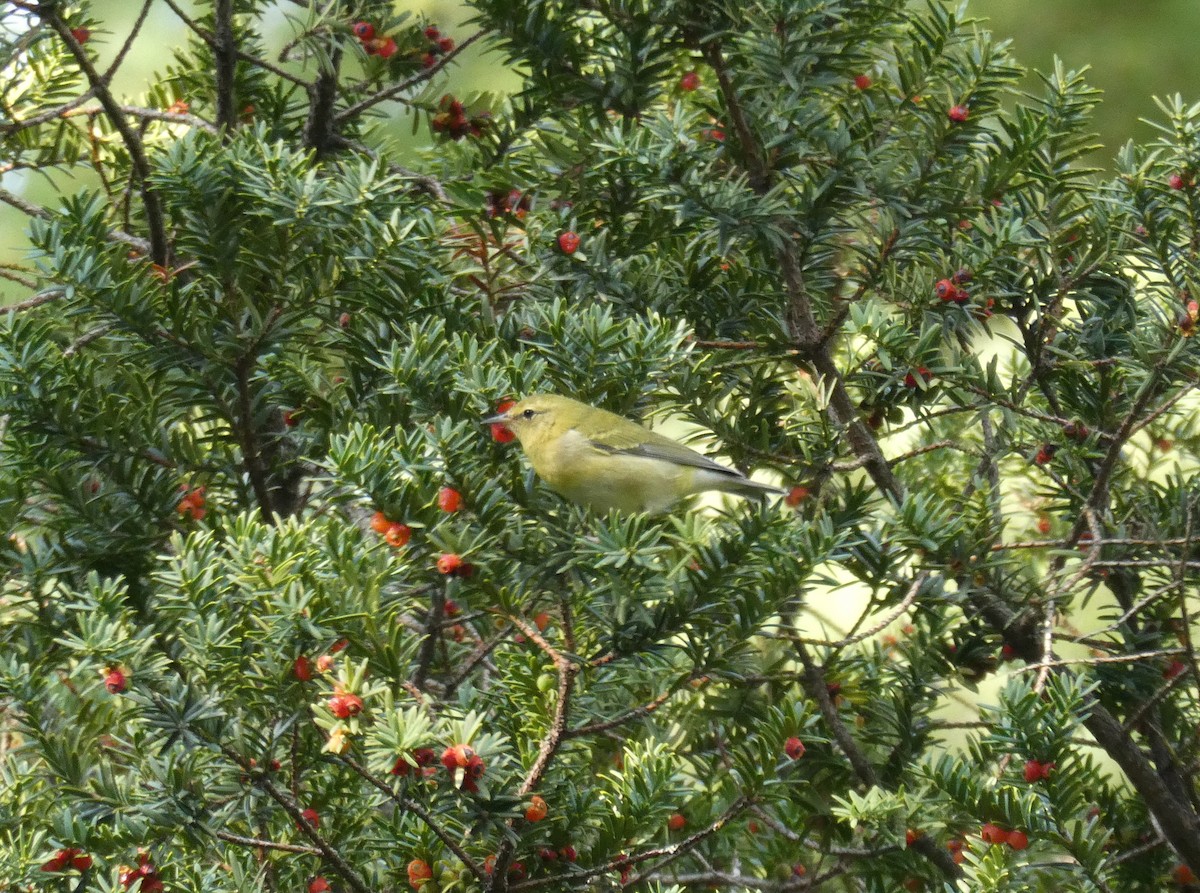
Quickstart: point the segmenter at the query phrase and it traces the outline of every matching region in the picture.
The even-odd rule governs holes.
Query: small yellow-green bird
[[[750,479],[737,470],[719,464],[677,442],[611,412],[559,395],[532,395],[520,401],[498,415],[485,419],[484,424],[504,424],[518,439],[535,472],[554,490],[572,501],[600,510],[618,509],[623,512],[661,512],[685,496],[712,489],[760,499],[782,490]]]

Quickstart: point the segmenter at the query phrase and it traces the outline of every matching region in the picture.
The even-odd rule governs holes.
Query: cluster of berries
[[[162,893],[164,885],[158,874],[157,868],[151,859],[147,851],[143,849],[138,852],[137,867],[120,866],[118,878],[120,883],[125,890],[129,890],[140,882],[139,893]]]
[[[439,104],[439,111],[431,120],[431,128],[434,133],[443,133],[457,141],[469,135],[476,137],[480,136],[489,123],[490,114],[485,111],[468,116],[462,102],[450,94],[443,96]]]
[[[394,38],[390,37],[377,36],[375,27],[372,23],[364,21],[355,22],[351,30],[358,39],[368,55],[377,55],[386,60],[397,52],[398,47]]]
[[[971,273],[964,268],[957,271],[951,278],[939,280],[934,287],[934,295],[944,303],[956,303],[962,305],[967,303],[970,298],[969,292],[960,287],[971,280]]]
[[[179,514],[197,521],[203,519],[206,514],[205,501],[205,486],[198,487],[191,489],[185,484],[180,486],[180,491],[184,493],[177,504],[176,509]]]
[[[83,872],[92,866],[92,857],[78,848],[72,847],[58,850],[55,855],[41,865],[40,870],[44,872],[55,873],[62,872],[68,869],[73,869]]]
[[[430,42],[428,49],[422,56],[422,64],[424,68],[431,68],[436,64],[438,57],[453,50],[455,46],[453,39],[442,35],[438,27],[431,25],[424,29],[424,35]]]

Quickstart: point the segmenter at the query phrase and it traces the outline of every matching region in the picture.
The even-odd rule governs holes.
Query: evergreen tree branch
[[[339,95],[339,72],[343,51],[340,44],[335,44],[329,52],[329,66],[322,68],[308,90],[309,100],[309,111],[304,130],[304,144],[315,151],[319,158],[337,149],[339,143],[337,128],[340,122],[334,111]]]
[[[343,125],[359,116],[365,111],[384,101],[398,98],[404,93],[430,80],[443,70],[462,52],[487,34],[487,29],[480,29],[461,41],[449,52],[441,56],[434,64],[400,83],[380,90],[339,112],[334,118],[334,125]],[[356,92],[356,88],[351,88],[349,92]]]
[[[233,0],[214,0],[214,31],[211,46],[214,56],[215,89],[217,113],[216,126],[223,131],[227,140],[237,123],[234,99],[234,79],[237,57],[237,47],[233,27]]]
[[[487,880],[487,874],[422,805],[411,799],[398,794],[389,786],[377,778],[365,767],[350,757],[343,755],[338,758],[366,781],[403,809],[414,814],[456,855],[478,880],[482,882]]]
[[[311,86],[310,82],[264,59],[239,49],[235,45],[233,54],[237,59],[262,69],[298,87],[308,90]],[[185,25],[211,48],[216,52],[217,38],[188,15],[175,0],[165,0],[166,4]]]
[[[148,230],[151,256],[155,263],[166,266],[169,260],[169,248],[160,199],[149,181],[150,168],[141,139],[129,126],[120,110],[120,106],[63,18],[56,3],[43,1],[38,4],[38,13],[53,29],[66,44],[92,88],[94,94],[106,111],[109,121],[118,132],[127,151],[137,179]]]
[[[241,846],[272,850],[309,855],[324,855],[320,848],[294,844],[290,844],[262,839],[245,837],[222,831],[215,831],[214,836],[221,840]]]
[[[359,873],[349,864],[339,851],[311,825],[296,802],[284,793],[262,773],[253,773],[249,762],[223,744],[221,748],[223,753],[253,779],[253,783],[262,790],[286,812],[302,835],[306,837],[313,843],[314,847],[330,864],[333,870],[357,893],[371,893],[369,886]]]

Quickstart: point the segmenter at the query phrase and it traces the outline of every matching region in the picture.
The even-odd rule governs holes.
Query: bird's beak
[[[510,421],[505,414],[500,414],[482,419],[479,424],[482,425],[506,424]]]

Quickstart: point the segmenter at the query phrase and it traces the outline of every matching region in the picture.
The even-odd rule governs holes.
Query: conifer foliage
[[[1122,148],[1113,178],[1087,168],[1094,90],[1060,67],[1025,93],[1008,50],[953,5],[899,1],[472,0],[469,23],[429,22],[380,0],[211,0],[193,12],[171,0],[144,0],[133,33],[112,33],[85,3],[12,0],[0,15],[2,170],[79,174],[54,205],[0,192],[27,215],[35,251],[27,267],[0,270],[11,309],[0,327],[0,508],[6,576],[0,598],[0,890],[495,891],[588,889],[1146,891],[1191,884],[1200,870],[1200,668],[1193,643],[1200,519],[1195,405],[1200,107],[1163,102],[1154,144]],[[625,415],[711,431],[701,447],[787,490],[776,503],[684,506],[666,516],[600,515],[566,503],[528,475],[504,429],[478,425],[504,401],[538,391],[566,393]],[[143,97],[116,95],[111,79],[150,9],[171,8],[184,35]],[[455,64],[472,44],[521,74],[509,97],[457,95]],[[388,142],[382,111],[400,111],[438,140],[428,153],[400,153]]]

